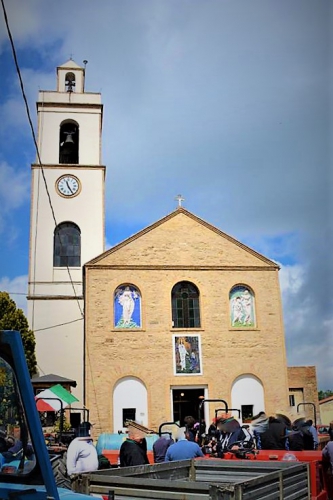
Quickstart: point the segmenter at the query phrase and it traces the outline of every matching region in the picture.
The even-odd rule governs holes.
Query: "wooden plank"
[[[159,464],[151,466],[140,466],[102,471],[80,475],[74,490],[88,494],[106,494],[113,489],[122,500],[129,498],[138,499],[144,498],[168,500],[200,500],[204,498],[231,500],[305,500],[304,494],[308,492],[308,467],[306,463],[284,462],[226,461],[218,460],[207,460],[183,461]]]

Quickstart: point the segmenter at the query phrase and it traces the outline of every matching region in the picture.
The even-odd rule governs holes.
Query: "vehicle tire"
[[[54,457],[51,461],[52,468],[55,480],[57,486],[62,488],[71,489],[71,482],[69,477],[67,473],[66,463],[67,453],[63,453],[65,454]]]

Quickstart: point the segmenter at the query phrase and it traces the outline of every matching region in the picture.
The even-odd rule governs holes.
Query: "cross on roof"
[[[182,206],[182,202],[186,200],[181,196],[183,195],[179,194],[175,197],[176,202],[177,200],[178,202],[178,207],[181,207]]]

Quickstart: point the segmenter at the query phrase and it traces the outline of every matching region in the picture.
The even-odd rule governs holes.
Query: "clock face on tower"
[[[59,195],[66,197],[73,197],[78,195],[81,189],[80,181],[77,177],[70,175],[62,175],[56,182],[56,188]]]

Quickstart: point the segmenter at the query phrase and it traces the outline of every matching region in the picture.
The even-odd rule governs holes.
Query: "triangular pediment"
[[[74,60],[70,59],[63,64],[58,67],[59,70],[59,68],[68,69],[79,69],[83,70],[85,68],[83,68],[77,64]]]
[[[199,218],[184,208],[178,208],[177,210],[102,254],[86,264],[87,267],[93,266],[120,267],[175,267],[179,268],[194,267],[209,267],[247,268],[256,267],[277,269],[278,265],[220,230]]]

